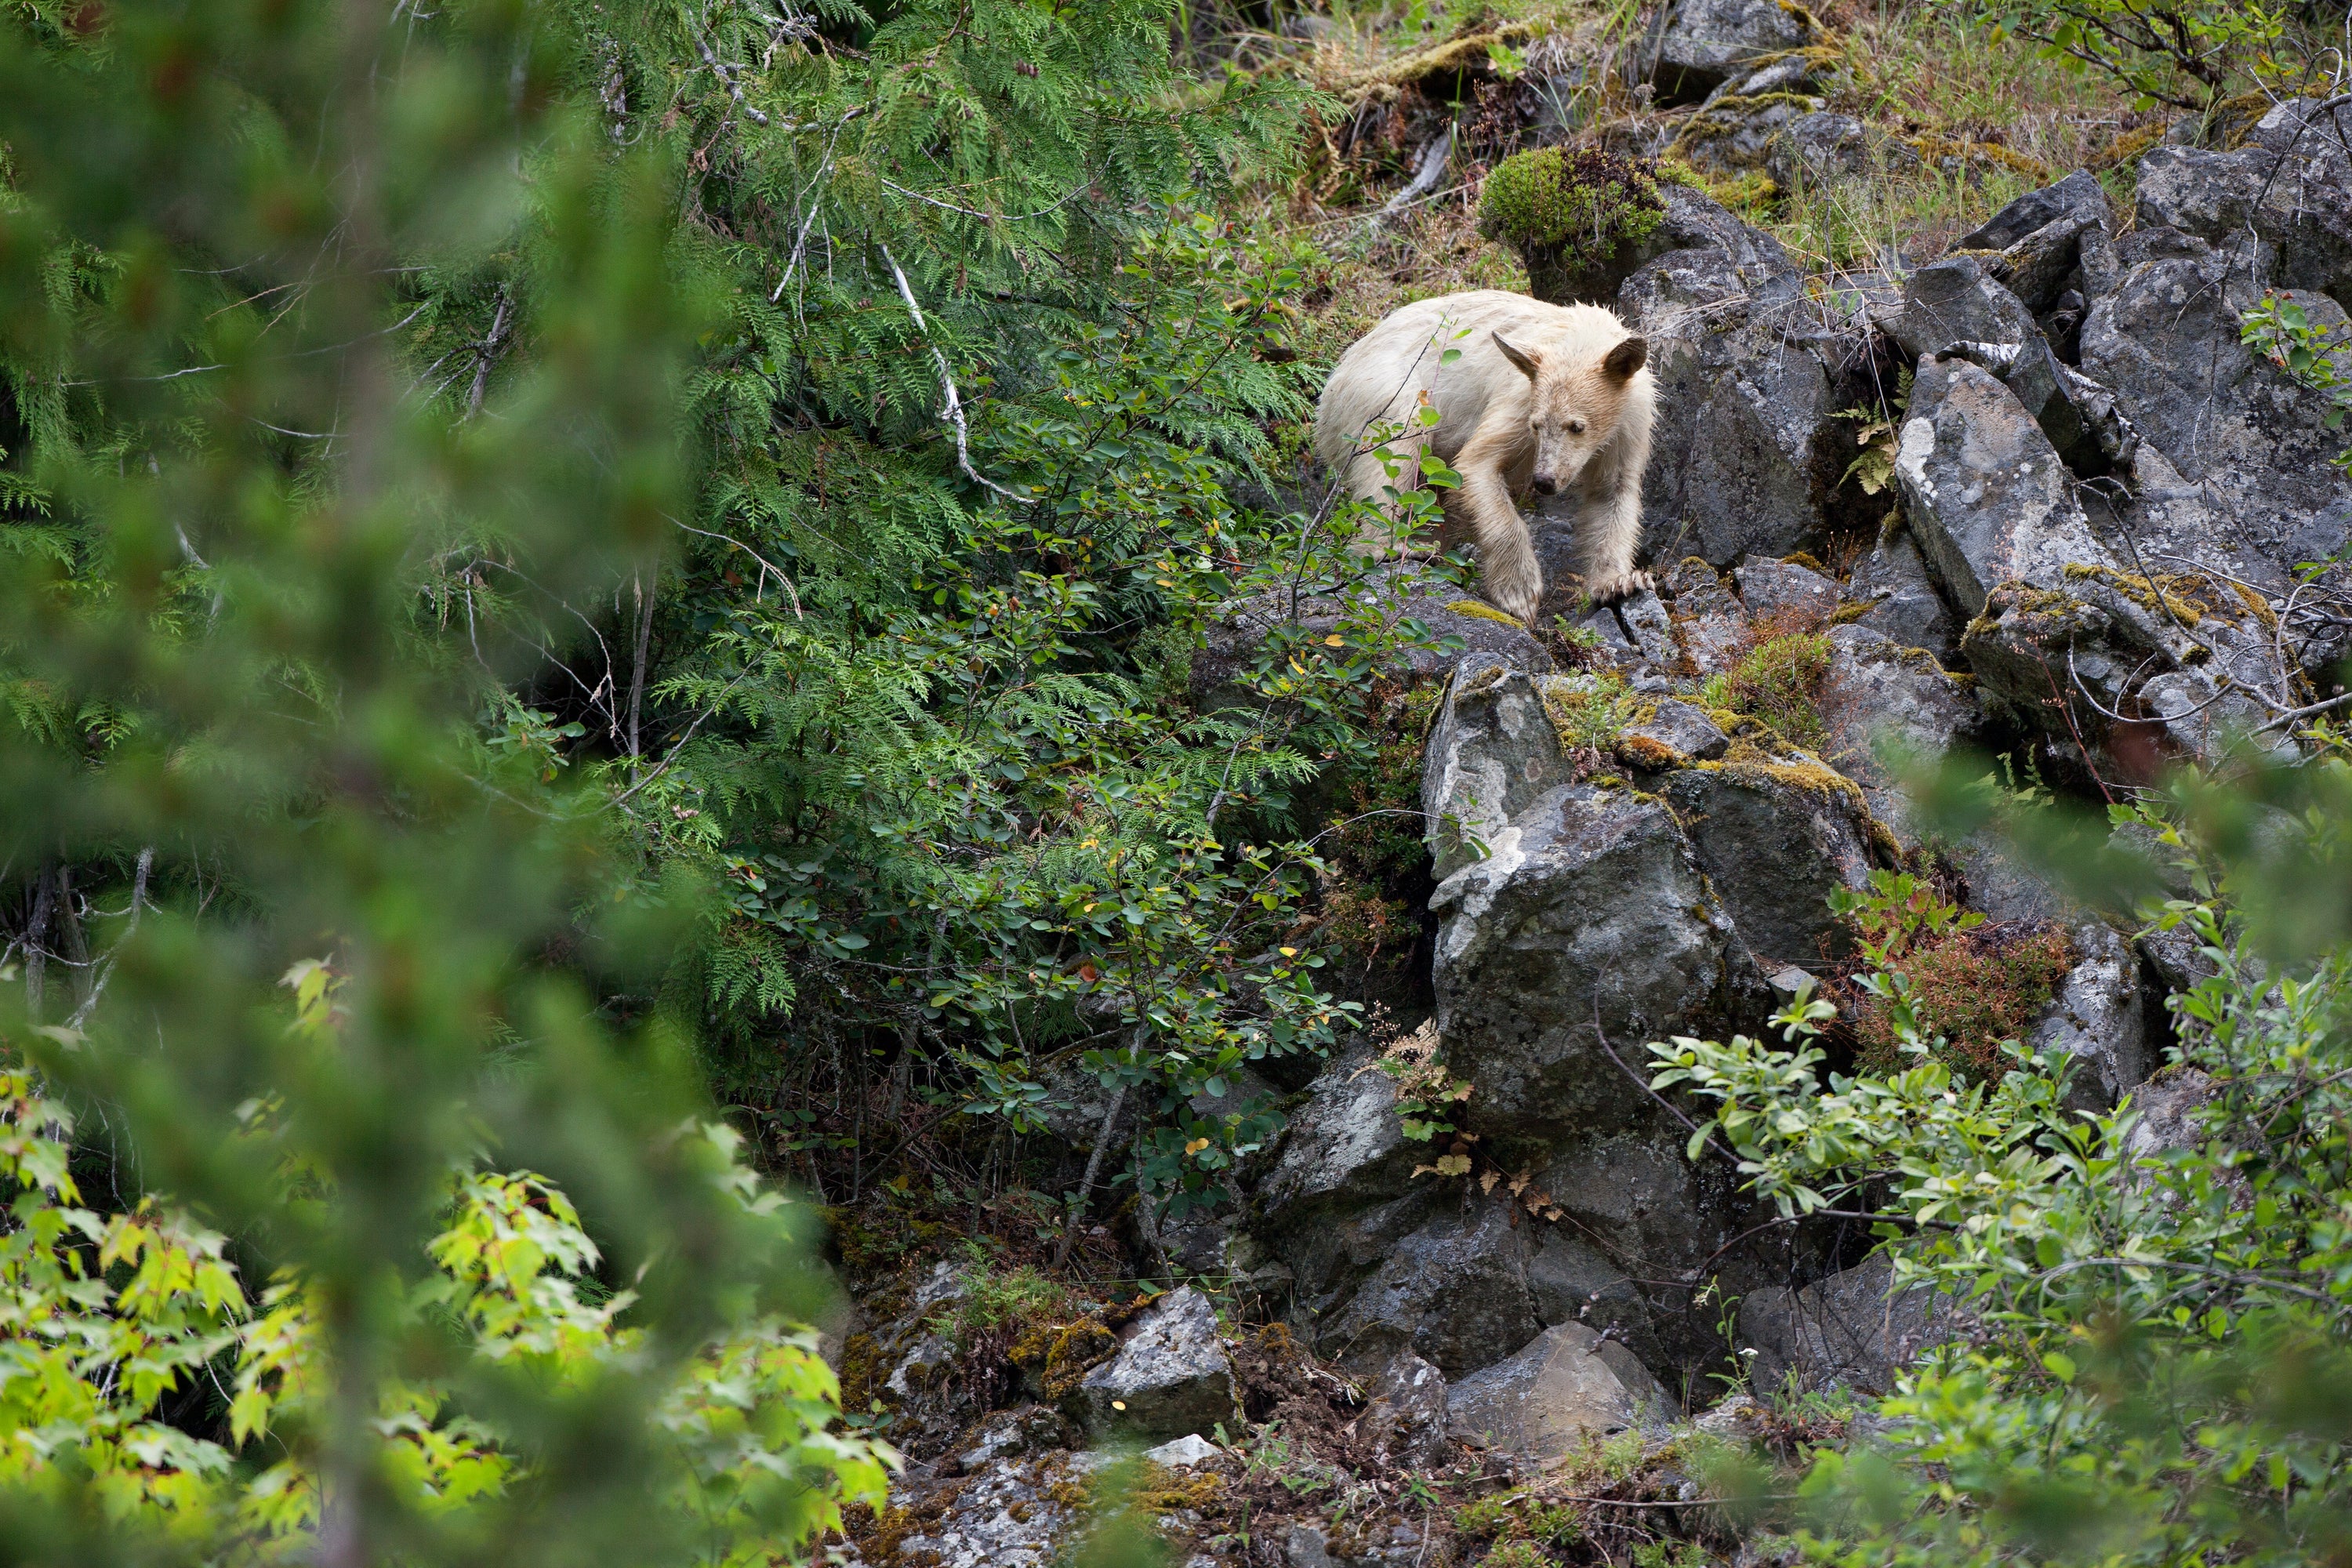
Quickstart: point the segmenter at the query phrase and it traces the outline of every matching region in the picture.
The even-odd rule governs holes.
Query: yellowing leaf
[[[1204,1138],[1197,1138],[1187,1142],[1183,1152],[1189,1156],[1197,1154],[1211,1145],[1211,1140]]]

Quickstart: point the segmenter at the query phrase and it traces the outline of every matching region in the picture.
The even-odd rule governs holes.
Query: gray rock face
[[[1738,595],[1752,618],[1779,617],[1797,621],[1822,622],[1838,607],[1842,595],[1836,582],[1805,566],[1778,560],[1752,560],[1734,570]]]
[[[2295,100],[2275,106],[2249,135],[2248,144],[2234,152],[2210,152],[2174,145],[2152,147],[2142,159],[2136,193],[2141,228],[2170,227],[2219,245],[2251,231],[2275,257],[2260,281],[2331,294],[2340,300],[2352,291],[2352,174],[2338,138],[2352,132],[2352,117],[2340,107],[2323,115],[2313,100]]]
[[[1128,1434],[1155,1442],[1208,1430],[1217,1423],[1234,1419],[1234,1387],[1231,1363],[1218,1333],[1214,1310],[1208,1299],[1187,1286],[1171,1294],[1145,1313],[1117,1356],[1088,1373],[1073,1395],[1076,1415],[1094,1435]]]
[[[1878,752],[1886,744],[1931,759],[1976,740],[1984,724],[1976,699],[1923,649],[1904,647],[1871,626],[1865,621],[1834,627],[1826,634],[1832,658],[1818,706],[1830,735],[1824,760],[1862,786],[1871,813],[1906,837],[1915,837],[1909,804]]]
[[[1084,1506],[1060,1500],[1070,1495],[1068,1482],[1082,1481],[1095,1466],[1090,1457],[1055,1451],[1043,1456],[1001,1460],[975,1469],[967,1479],[954,1480],[904,1500],[925,1503],[946,1492],[936,1511],[925,1508],[922,1524],[901,1541],[894,1562],[921,1562],[938,1568],[1045,1568],[1060,1558],[1068,1541],[1085,1528]],[[843,1561],[855,1565],[864,1561],[851,1546]]]
[[[2201,253],[2156,257],[2132,268],[2115,294],[2094,303],[2083,326],[2083,370],[2115,393],[2117,405],[2200,500],[2160,547],[2245,572],[2244,557],[2231,547],[2245,537],[2276,574],[2339,545],[2352,516],[2352,480],[2328,462],[2346,445],[2346,434],[2325,426],[2325,403],[2241,342],[2239,315],[2261,298],[2241,251],[2200,249]],[[2321,325],[2342,329],[2346,314],[2336,302],[2315,293],[2287,292]]]
[[[1665,1393],[1632,1352],[1580,1324],[1564,1323],[1547,1330],[1515,1355],[1453,1385],[1448,1394],[1449,1421],[1454,1436],[1541,1461],[1564,1457],[1591,1440],[1638,1427],[1663,1431],[1668,1406]]]
[[[1492,858],[1455,872],[1433,895],[1432,908],[1443,920],[1433,964],[1439,1023],[1454,1074],[1477,1084],[1481,1123],[1551,1142],[1579,1130],[1613,1131],[1647,1122],[1647,1099],[1611,1060],[1595,1031],[1595,1022],[1625,1048],[1677,1033],[1696,1033],[1721,1016],[1732,965],[1727,922],[1714,904],[1672,815],[1662,802],[1577,784],[1550,791],[1522,813],[1494,841]]]
[[[1519,810],[1566,777],[1565,759],[1559,737],[1533,679],[1491,655],[1465,655],[1446,694],[1425,753],[1422,799],[1435,876],[1441,879],[1477,859]]]
[[[1409,1352],[1393,1356],[1367,1385],[1371,1402],[1364,1418],[1366,1428],[1377,1444],[1402,1463],[1414,1468],[1430,1469],[1444,1462],[1448,1453],[1446,1427],[1446,1382],[1442,1373],[1430,1363]]]
[[[1395,1079],[1372,1066],[1373,1053],[1360,1049],[1336,1059],[1311,1085],[1305,1104],[1292,1113],[1276,1163],[1258,1190],[1259,1213],[1279,1229],[1314,1228],[1336,1207],[1403,1196],[1411,1188],[1411,1170],[1425,1154],[1425,1146],[1404,1139],[1395,1110]]]
[[[1743,355],[1715,381],[1693,419],[1696,446],[1687,454],[1687,474],[1682,494],[1685,518],[1693,522],[1696,551],[1711,562],[1727,563],[1749,555],[1777,555],[1795,551],[1816,538],[1821,529],[1820,451],[1824,432],[1836,407],[1827,371],[1813,355],[1785,344],[1773,344]]]
[[[1675,221],[1677,202],[1686,210],[1675,247],[1646,262],[1627,279],[1618,297],[1620,313],[1639,325],[1650,342],[1650,366],[1659,384],[1659,414],[1645,493],[1649,539],[1664,560],[1696,553],[1720,566],[1748,555],[1781,556],[1818,541],[1831,483],[1843,467],[1833,414],[1845,405],[1832,369],[1863,363],[1861,329],[1826,324],[1782,249],[1768,237],[1746,228],[1709,201],[1673,195],[1664,230]]]
[[[2037,337],[2039,330],[2032,313],[2016,295],[1987,273],[1978,257],[1956,254],[1915,270],[1906,283],[1902,310],[1887,329],[1909,358],[1944,354],[1958,343],[2020,344]]]
[[[1769,54],[1799,48],[1811,40],[1800,15],[1774,0],[1675,0],[1656,48],[1654,79],[1662,98],[1674,102],[1702,97],[1738,68]]]
[[[1895,1375],[1923,1350],[1948,1336],[1952,1327],[1948,1307],[1931,1292],[1920,1287],[1892,1294],[1893,1267],[1882,1253],[1853,1268],[1834,1273],[1796,1290],[1779,1288],[1752,1291],[1741,1300],[1738,1330],[1743,1347],[1754,1349],[1749,1373],[1753,1387],[1775,1393],[1792,1384],[1800,1392],[1843,1387],[1867,1394],[1883,1394],[1890,1388]]]
[[[1844,951],[1845,937],[1827,901],[1832,891],[1864,887],[1870,865],[1866,823],[1863,820],[1861,791],[1826,769],[1734,763],[1715,770],[1677,773],[1668,782],[1666,795],[1688,834],[1699,864],[1723,900],[1749,957],[1766,973],[1790,963],[1811,966]]]
[[[2137,957],[2122,939],[2102,923],[2092,921],[2079,926],[2074,934],[2079,963],[2063,980],[2050,1006],[2025,1042],[2035,1050],[2074,1059],[2074,1076],[2068,1099],[2069,1109],[2106,1110],[2147,1078],[2159,1059],[2144,1016]]]
[[[1524,1248],[1514,1233],[1507,1204],[1489,1199],[1473,1201],[1467,1210],[1446,1213],[1400,1240],[1374,1273],[1321,1329],[1321,1339],[1352,1363],[1375,1365],[1405,1350],[1433,1363],[1449,1377],[1491,1364],[1525,1342],[1540,1328],[1526,1280]]]
[[[1870,607],[1853,623],[1881,633],[1898,646],[1924,648],[1945,661],[1956,658],[1962,625],[1943,598],[1908,528],[1881,538],[1869,554],[1856,564],[1847,584],[1847,596]]]
[[[2006,387],[1987,370],[1966,361],[1927,360],[1921,365],[1898,449],[1895,470],[1925,557],[1964,612],[1979,614],[1995,586],[2014,579],[2048,587],[2061,584],[2070,563],[2112,567],[2108,553],[2094,535],[2048,437]]]
[[[1664,585],[1672,597],[1674,622],[1679,649],[1694,673],[1703,676],[1724,672],[1736,663],[1749,644],[1750,626],[1746,608],[1705,560],[1690,556],[1672,568]]]

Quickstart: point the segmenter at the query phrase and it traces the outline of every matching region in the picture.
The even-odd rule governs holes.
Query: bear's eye
[[[1568,423],[1568,429],[1572,434],[1583,434],[1586,428],[1586,421],[1580,418],[1571,418]]]

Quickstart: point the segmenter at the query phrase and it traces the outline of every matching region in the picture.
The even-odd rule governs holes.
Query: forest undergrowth
[[[1429,1003],[1418,763],[1435,693],[1397,673],[1431,639],[1396,574],[1349,547],[1373,519],[1313,471],[1307,429],[1324,367],[1397,303],[1528,277],[1478,220],[1485,175],[1538,142],[1603,147],[1696,121],[1628,78],[1649,13],[1582,0],[1322,5],[812,0],[772,6],[33,3],[10,18],[0,56],[0,1157],[19,1194],[0,1246],[0,1483],[26,1561],[791,1562],[884,1487],[890,1454],[817,1352],[818,1249],[877,1297],[942,1259],[982,1280],[976,1339],[1130,1309],[1151,1288],[1150,1227],[1218,1205],[1332,1052],[1407,1031]],[[2281,1366],[2340,1382],[2343,1268],[2341,910],[2276,889],[2338,853],[2341,771],[2189,782],[2142,808],[2205,881],[2163,917],[2198,931],[2221,973],[2180,1009],[2219,1082],[2214,1137],[2137,1209],[2113,1181],[2121,1126],[2070,1123],[1990,1038],[1935,1041],[1930,993],[1967,976],[1860,973],[1885,1078],[1817,1079],[1803,1003],[1782,1044],[1680,1042],[1666,1066],[1759,1188],[1797,1208],[1843,1192],[1915,1243],[1916,1277],[1987,1297],[2015,1333],[1970,1343],[1902,1398],[1919,1443],[1887,1460],[1806,1459],[1832,1560],[1955,1561],[2067,1542],[2077,1513],[2176,1561],[2340,1543],[2341,1435],[2276,1393]],[[2132,34],[2130,4],[1984,9],[1843,3],[1821,15],[1841,108],[1919,149],[1831,194],[1664,165],[1780,237],[1817,278],[1939,247],[2014,195],[2080,163],[2126,195],[2129,153],[2174,127],[2225,142],[2251,100],[2325,79],[2331,16],[2180,4],[2181,45]],[[1681,1545],[1585,1527],[1528,1503],[1448,1525],[1499,1564]],[[1280,617],[1213,682],[1195,668],[1236,605],[1338,604],[1328,630]],[[1446,469],[1397,472],[1406,526],[1433,532]],[[2306,822],[2299,862],[2243,826],[2257,797]],[[1268,1350],[1268,1387],[1317,1376]]]

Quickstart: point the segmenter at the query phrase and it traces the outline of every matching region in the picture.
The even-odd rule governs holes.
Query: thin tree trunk
[[[37,1023],[42,1010],[46,984],[47,939],[54,910],[55,889],[52,868],[45,865],[37,873],[33,910],[23,940],[26,956],[26,994],[28,1017]]]

